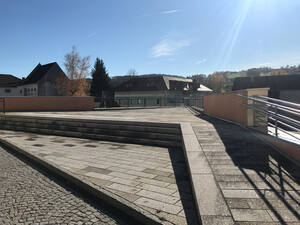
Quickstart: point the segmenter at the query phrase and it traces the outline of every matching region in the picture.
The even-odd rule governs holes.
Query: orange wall
[[[204,96],[204,112],[209,115],[217,116],[222,118],[237,122],[247,126],[248,124],[247,108],[244,106],[237,103],[240,102],[246,104],[248,100],[237,96],[237,94],[241,94],[247,96],[249,91],[245,90],[241,90],[241,91],[232,92],[219,94],[215,94],[206,96]]]
[[[92,110],[94,107],[94,98],[88,96],[86,97],[8,97],[0,98],[0,112],[4,111],[3,110],[3,99],[5,102],[5,112],[22,111],[63,111]]]

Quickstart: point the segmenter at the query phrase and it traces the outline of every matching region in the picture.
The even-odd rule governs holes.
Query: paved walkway
[[[86,180],[119,196],[139,206],[149,212],[157,216],[164,221],[168,221],[174,224],[182,225],[187,224],[197,224],[197,218],[185,163],[183,153],[181,149],[170,149],[157,147],[88,140],[83,139],[41,135],[9,131],[0,131],[0,137],[20,147],[30,153],[50,162],[79,176],[82,180]]]
[[[300,175],[299,171],[289,167],[290,163],[282,160],[276,152],[249,132],[238,126],[225,122],[207,117],[203,116],[200,119],[207,121],[206,125],[193,125],[193,129],[213,171],[214,176],[221,190],[235,222],[239,224],[299,224],[300,200]]]
[[[51,224],[55,225],[62,224],[72,224],[76,225],[83,224],[131,224],[118,217],[112,212],[107,210],[99,205],[95,205],[70,188],[64,186],[61,182],[57,181],[51,176],[46,176],[35,168],[29,163],[21,160],[0,147],[0,224],[3,225]]]

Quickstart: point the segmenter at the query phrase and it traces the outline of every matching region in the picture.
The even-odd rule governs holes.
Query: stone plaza
[[[146,215],[155,217],[154,221],[163,224],[236,224],[244,225],[265,224],[299,224],[299,205],[300,199],[299,172],[295,169],[273,149],[259,139],[248,130],[236,125],[206,116],[196,114],[185,107],[172,108],[94,111],[86,112],[47,112],[9,113],[7,115],[25,117],[48,117],[55,118],[118,121],[133,121],[159,123],[181,124],[183,139],[183,148],[173,147],[161,147],[146,145],[115,142],[14,131],[0,130],[0,136],[1,140],[14,146],[41,161],[46,162],[66,172],[85,183],[110,194],[129,206],[139,210]],[[2,213],[2,218],[8,215]],[[100,222],[94,224],[106,224]]]

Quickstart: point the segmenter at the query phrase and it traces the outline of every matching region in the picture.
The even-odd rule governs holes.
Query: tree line
[[[207,75],[201,74],[196,74],[189,77],[193,80],[193,89],[196,90],[200,84],[204,85],[216,92],[219,93],[227,91],[231,91],[232,86],[235,78],[242,77],[247,77],[270,76],[288,75],[293,74],[300,74],[300,65],[296,66],[291,66],[287,65],[286,67],[282,67],[277,69],[275,69],[268,67],[253,68],[236,72],[230,71],[225,71],[215,72],[211,74]]]

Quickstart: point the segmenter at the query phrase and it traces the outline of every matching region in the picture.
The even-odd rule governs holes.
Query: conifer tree
[[[94,63],[94,68],[92,69],[92,73],[91,92],[91,96],[100,97],[102,97],[102,92],[110,90],[110,78],[103,61],[102,59],[96,58],[95,65]]]

